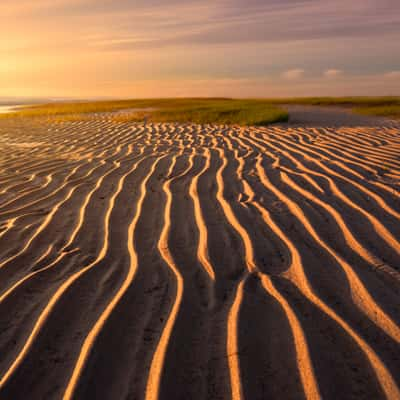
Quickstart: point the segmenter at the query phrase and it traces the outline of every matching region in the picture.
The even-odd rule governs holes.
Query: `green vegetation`
[[[352,107],[350,108],[359,107],[363,108],[366,107],[383,107],[396,105],[400,105],[400,97],[392,96],[387,96],[385,97],[308,97],[273,99],[269,100],[273,104],[287,104],[308,105],[329,106],[333,106]]]
[[[151,118],[157,121],[166,122],[186,122],[188,121],[201,124],[208,123],[245,125],[266,125],[273,122],[286,122],[288,119],[288,114],[285,110],[262,101],[254,100],[212,100],[178,107],[172,106],[157,109],[152,113]]]
[[[88,102],[60,103],[37,105],[24,108],[13,114],[4,114],[10,117],[33,117],[37,116],[58,117],[62,119],[73,120],[86,119],[88,114],[107,112],[116,112],[110,117],[116,121],[141,121],[145,118],[157,122],[185,122],[247,125],[264,125],[275,122],[284,122],[288,120],[288,113],[283,109],[273,104],[268,100],[258,100],[254,99],[244,100],[217,98],[219,99],[194,99],[159,99],[137,100],[106,101]]]
[[[400,104],[396,105],[381,106],[369,107],[360,107],[354,108],[354,111],[361,114],[365,115],[374,116],[380,116],[384,117],[400,119]]]
[[[380,116],[392,118],[400,118],[400,97],[390,96],[385,97],[326,97],[304,98],[299,98],[277,99],[271,100],[272,104],[288,104],[305,105],[328,106],[336,106],[350,108],[357,113],[370,116]]]
[[[289,114],[284,109],[284,105],[302,105],[337,106],[349,108],[358,113],[368,115],[384,116],[394,118],[400,118],[400,97],[314,97],[312,98],[253,99],[201,98],[151,99],[123,100],[114,101],[68,102],[44,104],[25,107],[14,113],[0,115],[0,118],[21,117],[47,117],[58,120],[82,120],[97,117],[97,113],[112,112],[108,117],[116,122],[150,120],[156,122],[183,122],[246,125],[265,125],[276,122],[286,122]]]

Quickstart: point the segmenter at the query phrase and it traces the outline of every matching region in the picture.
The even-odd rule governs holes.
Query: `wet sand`
[[[88,121],[51,123],[6,120],[0,121],[0,340],[0,399],[135,399],[367,399],[400,398],[400,200],[400,123],[374,120],[367,124],[333,124],[330,119],[305,120],[301,110],[289,125],[249,128],[203,125],[118,123],[104,115]]]

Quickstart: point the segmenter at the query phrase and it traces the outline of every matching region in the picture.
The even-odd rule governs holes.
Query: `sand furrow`
[[[365,185],[365,177],[361,175],[355,173],[352,169],[345,165],[341,162],[334,163],[343,170],[355,175],[363,181],[364,185],[360,184],[353,180],[343,175],[338,173],[327,167],[320,162],[315,161],[318,166],[319,166],[331,176],[334,176],[345,181],[353,186],[365,194],[367,198],[371,198],[384,210],[390,214],[395,218],[400,219],[400,213],[392,209],[382,198],[372,191],[368,189]],[[312,152],[319,157],[320,153],[317,151]],[[326,158],[328,160],[332,163],[332,158]],[[297,146],[298,148],[303,149],[303,146]],[[348,160],[344,160],[345,162]]]
[[[163,157],[158,157],[152,165],[150,171],[142,181],[140,189],[140,196],[137,202],[135,215],[128,228],[128,237],[127,246],[130,258],[130,266],[125,279],[115,295],[104,310],[87,336],[82,347],[77,361],[63,397],[65,399],[69,399],[73,397],[74,390],[89,353],[100,331],[109,317],[113,310],[124,294],[134,278],[137,267],[137,254],[134,247],[134,237],[136,225],[141,214],[141,211],[144,199],[146,195],[146,185],[152,174],[153,174],[158,162]],[[133,172],[137,165],[136,163],[129,173]]]
[[[104,234],[102,247],[96,259],[91,264],[87,265],[71,276],[64,282],[62,284],[53,295],[41,313],[28,337],[12,363],[0,379],[0,389],[3,387],[9,378],[18,367],[34,342],[35,338],[45,323],[52,310],[57,302],[73,283],[79,279],[85,272],[95,267],[105,256],[107,252],[109,244],[109,224],[110,216],[114,206],[116,198],[122,189],[124,180],[136,167],[138,163],[135,163],[129,172],[124,174],[119,180],[117,184],[117,188],[109,199],[107,211],[104,220]],[[115,167],[119,168],[119,162]]]
[[[320,398],[318,384],[314,372],[304,332],[294,312],[284,297],[281,295],[268,276],[260,272],[257,272],[263,286],[267,292],[274,297],[283,309],[291,327],[294,339],[297,356],[298,369],[300,374],[305,394],[308,399],[316,399]],[[244,186],[244,190],[248,197],[248,202],[259,211],[265,223],[280,237],[282,237],[281,232],[273,222],[269,215],[268,211],[255,200],[255,194],[253,190],[242,174],[242,170],[244,166],[244,160],[235,153],[235,156],[241,160],[238,174]],[[233,310],[235,315],[237,315],[239,306],[242,296],[242,285],[244,281],[239,284],[237,297],[235,300]],[[237,392],[240,389],[236,388]]]
[[[293,272],[296,276],[294,278],[295,282],[307,297],[340,325],[357,343],[365,353],[375,370],[378,379],[381,384],[383,389],[388,396],[399,396],[400,392],[395,381],[387,369],[385,365],[371,347],[339,316],[315,294],[309,284],[303,269],[301,258],[296,248],[281,230],[280,235],[283,238],[290,249],[293,258],[292,262]],[[308,225],[303,213],[299,209],[297,205],[286,196],[271,185],[267,178],[263,169],[258,162],[258,170],[261,181],[265,186],[271,190],[286,203],[294,215],[298,214],[298,218]],[[311,233],[313,230],[309,225],[307,230]],[[370,311],[367,308],[366,312]]]
[[[0,349],[4,355],[0,361],[0,398],[22,398],[27,389],[33,398],[143,398],[150,400],[177,398],[233,398],[334,398],[342,388],[352,385],[342,398],[372,397],[400,398],[397,350],[400,340],[400,316],[397,308],[400,286],[400,195],[399,124],[391,123],[374,127],[296,127],[288,126],[248,127],[119,121],[104,112],[83,121],[0,121]]]
[[[145,396],[146,400],[157,400],[159,392],[161,376],[163,368],[165,356],[170,338],[179,309],[183,295],[184,285],[183,279],[170,252],[168,244],[169,238],[169,233],[171,222],[170,217],[172,198],[170,187],[173,177],[171,177],[176,161],[176,155],[173,159],[167,174],[167,179],[163,186],[163,190],[166,197],[166,202],[164,212],[164,225],[158,243],[158,250],[166,263],[171,270],[176,280],[176,293],[174,302],[170,313],[167,320],[152,360],[147,383]]]
[[[278,142],[271,140],[268,145],[282,152],[282,154],[292,160],[300,170],[312,176],[321,177],[327,181],[333,194],[340,200],[351,208],[358,212],[366,218],[380,237],[389,245],[394,252],[400,255],[400,242],[394,236],[373,214],[362,207],[341,190],[333,178],[346,179],[341,175],[337,174],[330,169],[326,167],[319,161],[314,159],[310,159],[312,162],[323,170],[327,172],[327,174],[322,173],[307,167],[304,165],[288,152],[288,150],[301,156],[305,155],[300,150],[296,150],[291,146],[284,143],[279,144],[284,150],[280,150],[278,146],[274,145]]]
[[[327,244],[320,237],[312,225],[299,206],[272,185],[267,178],[261,164],[261,158],[258,158],[257,168],[261,181],[279,198],[288,205],[290,210],[304,226],[307,231],[313,239],[335,259],[345,272],[351,286],[353,299],[358,306],[388,334],[393,337],[396,341],[400,342],[400,329],[384,312],[373,299],[350,265]],[[342,233],[350,244],[353,244],[353,248],[363,257],[368,261],[373,263],[375,261],[368,251],[362,247],[349,231],[337,212],[331,208],[327,208],[335,217],[339,217],[337,221],[342,229]],[[287,178],[287,181],[296,188],[300,189],[295,183]],[[313,201],[318,202],[318,199],[312,198]]]
[[[264,170],[261,166],[261,157],[257,156],[257,170],[260,178],[264,185],[281,199],[305,226],[307,230],[321,246],[329,251],[340,263],[345,270],[349,279],[354,286],[352,291],[355,297],[361,296],[361,301],[358,302],[359,306],[389,334],[396,340],[399,341],[399,328],[377,305],[372,299],[350,266],[322,241],[311,226],[302,212],[296,204],[290,200],[272,185],[266,177]],[[300,286],[312,300],[314,302],[323,308],[325,312],[341,324],[346,330],[357,342],[367,355],[375,369],[378,378],[384,390],[392,395],[398,393],[398,389],[390,373],[367,343],[356,334],[349,325],[315,295],[309,285],[301,266],[300,268],[301,272],[299,278],[301,279]],[[290,248],[293,259],[292,265],[301,265],[300,256],[294,246],[270,218],[266,210],[253,201],[253,203],[260,211],[266,221],[288,246]],[[268,278],[264,278],[264,283],[268,282]],[[265,287],[269,287],[273,290],[271,286],[266,284]],[[305,343],[304,338],[300,342]],[[281,303],[284,308],[285,303]],[[302,368],[303,372],[307,369]]]
[[[296,317],[291,308],[275,287],[267,276],[259,272],[254,259],[252,242],[246,231],[234,215],[230,206],[223,197],[223,189],[222,172],[226,165],[224,161],[219,172],[221,192],[219,200],[223,206],[228,220],[237,231],[244,243],[246,259],[246,264],[248,268],[248,274],[254,273],[259,276],[263,285],[267,292],[275,298],[284,310],[291,326],[298,358],[298,367],[303,383],[303,387],[307,398],[314,399],[319,398],[319,392],[308,351],[306,342],[303,331]],[[236,399],[242,398],[243,394],[243,390],[241,384],[238,343],[237,335],[240,307],[243,300],[243,287],[246,277],[239,282],[233,304],[229,313],[228,324],[227,349],[231,377],[232,397]],[[239,161],[239,168],[238,175],[243,185],[244,191],[249,197],[248,201],[258,209],[265,212],[265,210],[253,199],[254,195],[252,190],[247,181],[243,179],[240,169],[243,168],[243,163]],[[221,150],[221,155],[225,161],[224,155]]]
[[[209,169],[210,165],[210,154],[208,148],[205,151],[206,162],[202,170],[192,178],[190,187],[189,192],[194,204],[195,217],[199,232],[199,237],[197,255],[200,262],[211,279],[215,280],[215,275],[214,270],[209,259],[208,252],[208,236],[207,229],[202,213],[198,192],[198,181],[201,175],[202,175]]]

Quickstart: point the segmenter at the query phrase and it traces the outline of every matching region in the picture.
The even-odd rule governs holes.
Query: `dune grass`
[[[276,122],[284,122],[288,120],[288,113],[284,109],[265,100],[258,100],[254,99],[244,100],[218,98],[200,99],[157,99],[106,101],[63,103],[55,103],[31,106],[23,108],[12,114],[3,114],[7,117],[33,117],[37,116],[54,117],[60,117],[65,120],[73,120],[86,119],[87,114],[110,112],[116,112],[110,117],[117,121],[141,121],[145,118],[155,122],[181,122],[227,124],[250,125],[264,125]],[[125,113],[116,113],[123,110]]]

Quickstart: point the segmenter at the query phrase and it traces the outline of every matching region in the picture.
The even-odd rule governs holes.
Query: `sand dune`
[[[400,398],[400,125],[391,121],[379,126],[320,127],[276,126],[261,128],[160,124],[116,123],[105,115],[93,120],[51,123],[5,120],[0,124],[0,399],[160,399],[359,399]]]

